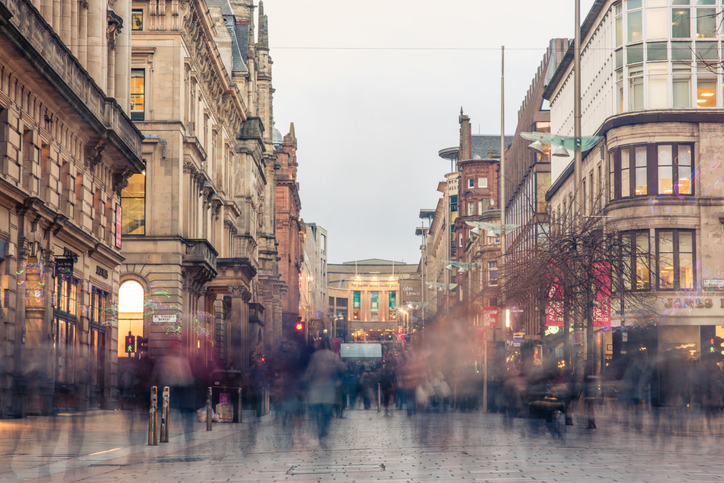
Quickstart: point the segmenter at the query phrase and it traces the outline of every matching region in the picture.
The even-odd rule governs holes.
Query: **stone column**
[[[229,322],[228,364],[245,372],[249,367],[249,334],[248,311],[248,303],[251,294],[245,286],[229,286],[229,292],[231,296],[231,314]]]
[[[131,20],[131,0],[116,0],[115,11],[123,20],[123,26],[116,36],[115,55],[115,99],[124,111],[130,116],[130,82],[131,60],[131,35],[132,31]]]
[[[88,0],[79,0],[79,22],[78,45],[78,59],[82,66],[87,69],[88,59],[87,60],[88,38],[88,17],[89,7]],[[46,2],[50,0],[42,0]]]
[[[79,54],[78,52],[79,46],[78,47],[79,14],[79,0],[70,0],[70,19],[69,23],[70,27],[70,43],[68,46],[77,58]]]
[[[61,22],[62,15],[61,17],[61,0],[53,0],[52,5],[53,12],[52,19],[52,26],[55,32],[59,34],[62,29]]]
[[[104,0],[89,0],[89,6],[87,20],[87,62],[86,69],[90,75],[100,88],[105,92],[106,86],[106,80],[103,76],[103,62],[104,56],[103,47],[105,43],[106,29],[107,20]]]
[[[26,277],[24,268],[26,267],[28,258],[28,249],[19,243],[17,251],[17,269],[16,316],[14,354],[13,395],[13,413],[15,417],[24,417],[27,415],[28,403],[28,387],[29,383],[28,378],[27,369],[23,364],[25,356],[27,342],[25,320],[25,281]],[[19,227],[24,225],[24,210],[18,210]]]

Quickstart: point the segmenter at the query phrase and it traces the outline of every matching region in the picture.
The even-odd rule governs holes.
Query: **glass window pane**
[[[131,74],[131,111],[139,112],[143,112],[145,108],[145,69],[132,69]]]
[[[621,155],[621,169],[627,169],[630,167],[629,162],[629,152],[628,148],[622,148],[620,153]]]
[[[638,110],[643,109],[643,76],[638,76],[634,77],[631,72],[630,74],[631,76],[629,80],[629,110]],[[637,73],[641,73],[640,69]]]
[[[697,38],[714,38],[716,34],[716,13],[714,8],[696,8]]]
[[[690,38],[690,9],[686,8],[674,8],[672,11],[672,38]]]
[[[623,49],[619,49],[615,51],[615,57],[616,67],[617,69],[622,67],[623,65]]]
[[[672,5],[690,5],[690,0],[673,0],[672,3]]]
[[[646,147],[637,147],[635,150],[635,161],[636,165],[635,176],[635,196],[646,195],[647,193],[647,170]]]
[[[667,42],[656,42],[654,43],[647,43],[647,61],[664,61],[668,60]]]
[[[690,232],[679,232],[679,250],[680,254],[683,253],[693,253],[693,234]]]
[[[697,107],[716,107],[716,99],[715,95],[716,85],[715,79],[711,78],[703,78],[699,77],[697,81]]]
[[[665,108],[668,106],[668,76],[649,76],[649,95],[648,104],[650,109]]]
[[[673,108],[687,108],[691,106],[690,97],[690,78],[679,78],[675,77],[673,80],[672,90],[673,98]]]
[[[671,48],[672,54],[672,60],[692,60],[692,55],[691,42],[672,42]]]
[[[643,62],[643,44],[638,44],[627,47],[626,49],[627,61],[626,59],[627,64],[631,64]]]
[[[658,148],[658,193],[663,194],[672,193],[673,176],[673,172],[671,164],[672,162],[672,146],[660,145]]]
[[[622,168],[621,177],[621,196],[626,197],[630,196],[630,182],[629,171],[628,169],[624,170]]]
[[[715,0],[697,0],[696,3],[696,5],[715,5]]]
[[[650,287],[649,262],[649,238],[648,233],[636,234],[636,257],[635,255],[636,265],[635,269],[636,277],[636,289],[641,290],[648,290]]]
[[[132,16],[131,20],[132,26],[132,30],[143,30],[143,11],[141,10],[132,10]]]
[[[674,288],[674,277],[673,254],[669,253],[660,253],[658,262],[659,278],[659,287],[663,289],[670,289]]]
[[[678,155],[677,164],[680,166],[684,165],[687,166],[691,166],[692,163],[691,158],[692,158],[691,153],[691,146],[687,145],[679,145],[677,151],[678,149]]]
[[[642,11],[635,11],[627,14],[628,33],[628,37],[627,35],[628,42],[634,42],[642,40]]]
[[[683,289],[689,289],[693,288],[693,254],[679,254],[679,287]]]
[[[620,16],[616,18],[615,25],[616,45],[617,47],[622,45],[623,43],[623,31],[622,24],[623,18]]]
[[[647,39],[652,39],[667,38],[667,26],[668,9],[664,8],[659,9],[647,9]]]
[[[642,4],[642,0],[627,0],[626,5],[627,10],[635,9],[637,8],[641,8]]]
[[[696,42],[696,54],[698,59],[709,60],[718,60],[718,55],[717,42],[709,42],[705,41],[703,42]],[[716,70],[716,68],[713,69]]]

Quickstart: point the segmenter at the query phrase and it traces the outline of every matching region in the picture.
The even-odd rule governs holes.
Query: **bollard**
[[[151,406],[149,412],[148,442],[148,445],[157,445],[157,387],[152,385],[151,392]]]
[[[213,388],[209,387],[207,392],[206,411],[206,431],[212,431],[212,389]]]
[[[161,419],[160,434],[159,441],[169,443],[169,416],[170,408],[169,410],[170,398],[170,390],[169,386],[165,386],[163,390],[162,403],[162,410]]]
[[[238,390],[238,414],[237,423],[242,423],[242,390],[240,387]]]
[[[378,412],[381,412],[381,385],[382,384],[378,383],[378,395],[377,399],[378,405]]]

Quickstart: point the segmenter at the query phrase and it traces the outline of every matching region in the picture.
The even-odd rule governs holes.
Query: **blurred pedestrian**
[[[314,414],[317,422],[319,440],[323,444],[328,435],[338,386],[341,382],[341,378],[346,368],[339,358],[337,354],[330,350],[329,342],[325,339],[320,339],[317,350],[312,355],[303,379],[307,386],[308,402],[310,409]]]

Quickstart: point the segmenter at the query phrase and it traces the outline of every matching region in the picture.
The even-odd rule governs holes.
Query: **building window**
[[[716,38],[716,19],[717,17],[715,8],[696,8],[696,25],[697,27],[696,38]],[[702,4],[701,0],[697,3]]]
[[[498,285],[498,270],[497,261],[488,261],[488,285]]]
[[[633,196],[662,195],[692,195],[694,191],[691,181],[693,164],[693,144],[682,144],[672,143],[637,146],[624,146],[609,153],[609,196],[611,200]],[[650,157],[652,162],[648,163]]]
[[[479,177],[478,180],[478,187],[481,188],[488,188],[488,178],[486,177]]]
[[[690,9],[688,8],[676,7],[672,9],[672,38],[690,38]]]
[[[145,69],[131,69],[131,120],[136,121],[143,121],[145,118]]]
[[[129,335],[136,337],[143,337],[144,333],[144,300],[145,296],[144,289],[141,284],[135,281],[128,281],[121,284],[118,294],[118,357],[133,357],[134,353],[128,353],[124,347],[125,337]]]
[[[657,256],[657,272],[658,288],[663,290],[686,289],[693,289],[695,280],[694,263],[695,240],[693,231],[677,230],[657,230],[656,234]]]
[[[467,203],[467,213],[470,217],[470,215],[475,215],[475,203],[471,201]]]
[[[93,286],[91,296],[91,307],[90,320],[91,324],[100,325],[106,324],[108,304],[107,306],[108,293]]]
[[[132,26],[132,30],[137,31],[143,31],[143,11],[139,9],[139,10],[134,9],[132,12],[132,16],[131,20]]]
[[[650,256],[649,235],[648,231],[641,231],[639,232],[631,232],[622,234],[622,252],[621,256],[622,264],[624,290],[650,290]]]
[[[76,279],[68,279],[67,277],[61,276],[56,278],[57,296],[56,309],[59,311],[69,315],[77,317],[78,289],[78,284],[80,282]]]
[[[121,191],[122,223],[122,235],[145,235],[145,184],[146,178],[144,173],[132,175],[128,180],[128,186]]]
[[[474,180],[473,178],[469,178],[468,181],[468,188],[474,188]]]
[[[371,310],[375,311],[379,310],[379,292],[375,291],[374,291],[372,292],[371,293]]]
[[[59,317],[55,317],[55,331],[56,369],[56,380],[61,383],[74,383],[74,378],[75,332],[76,324],[72,321]]]

